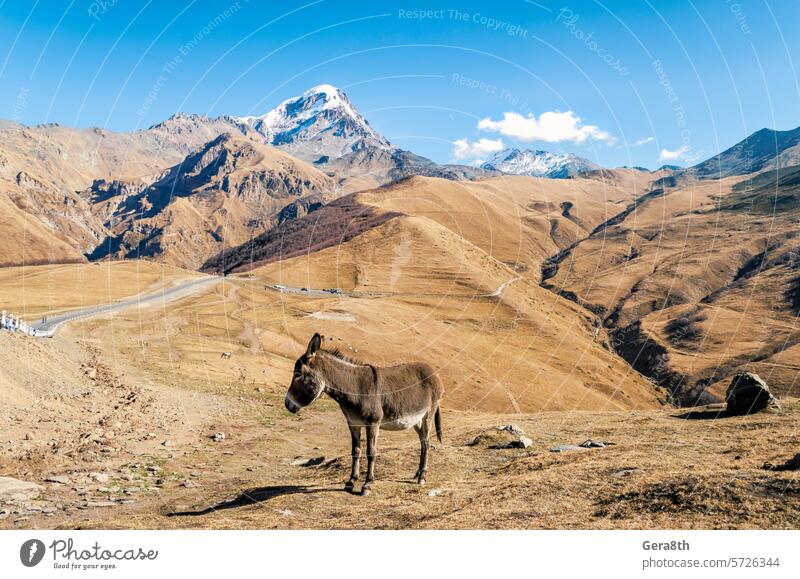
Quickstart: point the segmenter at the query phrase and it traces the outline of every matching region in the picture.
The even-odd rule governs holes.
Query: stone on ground
[[[29,500],[39,495],[43,488],[34,483],[23,481],[9,477],[0,477],[0,500],[18,501],[23,500]]]

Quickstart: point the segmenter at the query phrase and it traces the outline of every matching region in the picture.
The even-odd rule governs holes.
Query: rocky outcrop
[[[778,407],[778,400],[772,395],[766,382],[756,374],[748,372],[744,372],[734,376],[726,393],[727,411],[729,415],[743,415],[758,412],[771,407]]]
[[[95,181],[91,190],[84,193],[111,233],[90,256],[90,260],[110,256],[121,258],[151,257],[171,264],[194,269],[225,248],[237,246],[268,230],[277,223],[307,213],[314,204],[322,204],[338,190],[334,181],[312,166],[273,148],[240,136],[225,134],[201,147],[154,179],[144,178],[128,181]],[[303,202],[313,196],[313,201]]]

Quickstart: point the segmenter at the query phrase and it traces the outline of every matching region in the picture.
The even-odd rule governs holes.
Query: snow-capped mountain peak
[[[384,149],[393,149],[391,143],[373,129],[362,115],[357,111],[343,91],[329,84],[321,84],[305,91],[302,95],[285,100],[272,110],[261,116],[230,117],[231,121],[246,129],[251,129],[262,135],[267,143],[284,148],[295,155],[312,161],[324,156],[334,158],[369,146]]]
[[[586,159],[570,153],[564,154],[555,154],[547,151],[526,149],[522,150],[515,148],[507,148],[495,153],[485,162],[480,167],[484,169],[493,170],[511,174],[553,178],[569,178],[581,172],[600,169],[600,166]]]

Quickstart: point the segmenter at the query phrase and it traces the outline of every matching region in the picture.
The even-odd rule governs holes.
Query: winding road
[[[140,295],[120,301],[71,311],[39,320],[31,324],[37,337],[52,337],[60,327],[69,322],[143,305],[162,304],[184,297],[211,285],[221,282],[225,278],[216,276],[209,276],[187,282],[182,284],[145,295]],[[340,291],[334,294],[328,291],[313,289],[267,286],[282,293],[290,293],[310,297],[374,297],[384,295],[392,295],[379,292],[348,292]],[[506,281],[492,293],[487,296],[499,296],[506,287],[523,278],[517,277]]]
[[[116,302],[67,312],[40,320],[31,325],[37,337],[52,337],[61,326],[69,322],[79,319],[83,319],[132,307],[159,303],[163,304],[189,295],[200,289],[207,287],[222,281],[224,278],[214,276],[193,280],[170,288],[166,288],[153,293],[142,295]]]

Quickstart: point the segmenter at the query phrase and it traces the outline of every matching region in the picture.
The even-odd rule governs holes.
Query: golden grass
[[[0,307],[32,321],[44,314],[50,314],[108,303],[139,294],[152,292],[200,276],[195,272],[145,261],[119,261],[113,262],[10,267],[0,269]]]

